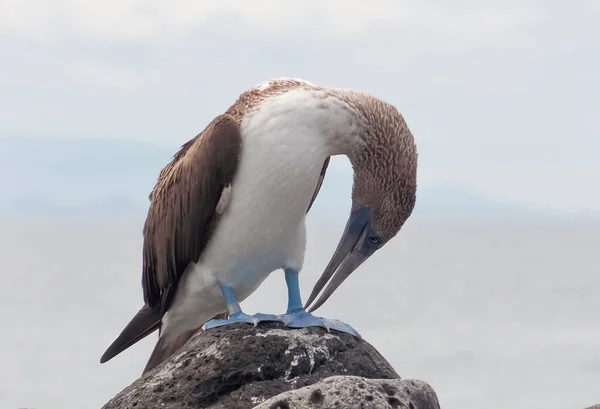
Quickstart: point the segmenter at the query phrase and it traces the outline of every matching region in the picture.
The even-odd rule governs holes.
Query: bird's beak
[[[378,248],[377,244],[371,243],[367,238],[374,234],[371,225],[371,210],[367,207],[362,207],[352,211],[346,225],[345,230],[334,254],[319,280],[315,285],[311,294],[305,306],[306,309],[315,299],[327,282],[333,276],[331,281],[316,303],[311,308],[308,312],[314,311],[322,305],[352,272],[374,253]]]

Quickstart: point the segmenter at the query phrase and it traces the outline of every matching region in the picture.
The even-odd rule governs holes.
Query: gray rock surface
[[[268,322],[255,327],[245,324],[237,324],[196,333],[178,353],[131,384],[104,405],[102,409],[199,408],[225,408],[229,409],[263,407],[268,399],[275,397],[273,408],[336,407],[331,393],[337,396],[336,385],[341,398],[342,392],[355,394],[359,399],[355,406],[336,406],[341,407],[392,407],[418,409],[439,408],[435,394],[429,386],[419,381],[402,380],[388,362],[366,340],[359,340],[347,334],[335,332],[329,333],[321,328],[288,329],[279,323]],[[346,378],[332,378],[321,386],[323,402],[318,406],[319,394],[315,389],[303,388],[317,384],[327,378],[341,375]],[[314,402],[313,406],[297,406],[309,390]],[[386,406],[366,406],[385,394],[388,398]],[[285,391],[297,390],[287,396]],[[288,399],[290,403],[286,405],[281,399]],[[328,406],[331,400],[335,406]]]
[[[440,409],[436,394],[428,384],[417,380],[389,379],[370,379],[353,376],[332,376],[312,385],[302,388],[285,392],[258,405],[254,409],[299,409],[322,408],[342,408],[381,409],[385,408],[428,409]]]

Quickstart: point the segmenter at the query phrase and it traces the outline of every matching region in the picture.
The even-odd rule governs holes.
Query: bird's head
[[[322,305],[352,272],[398,233],[412,212],[416,201],[417,175],[417,152],[413,137],[400,113],[392,106],[372,97],[354,96],[349,100],[359,119],[359,136],[348,155],[354,170],[354,177],[351,212],[341,239],[329,263],[313,289],[305,307],[311,304],[327,283],[331,279],[327,287],[309,311],[314,311]]]

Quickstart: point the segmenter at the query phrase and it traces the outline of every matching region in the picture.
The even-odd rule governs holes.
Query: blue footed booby
[[[100,362],[104,363],[157,329],[160,336],[143,372],[149,371],[175,352],[197,331],[237,322],[281,321],[290,327],[320,326],[359,335],[351,326],[340,321],[312,315],[356,268],[397,234],[412,212],[416,198],[417,153],[413,137],[400,113],[391,105],[377,98],[356,91],[323,87],[298,79],[281,78],[269,81],[243,92],[227,111],[210,122],[202,132],[184,144],[160,173],[156,184],[149,196],[150,205],[143,230],[142,284],[144,304],[102,356]],[[303,267],[306,239],[305,219],[321,187],[331,155],[348,156],[354,171],[351,213],[336,251],[305,305],[301,301],[298,276]],[[239,304],[258,288],[271,272],[283,269],[288,290],[287,313],[280,315],[243,313]],[[329,281],[328,286],[310,310],[306,310]]]

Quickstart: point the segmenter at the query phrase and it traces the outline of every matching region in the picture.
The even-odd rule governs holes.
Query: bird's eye
[[[380,243],[380,239],[378,237],[374,236],[369,236],[369,241],[373,244],[378,244]]]

